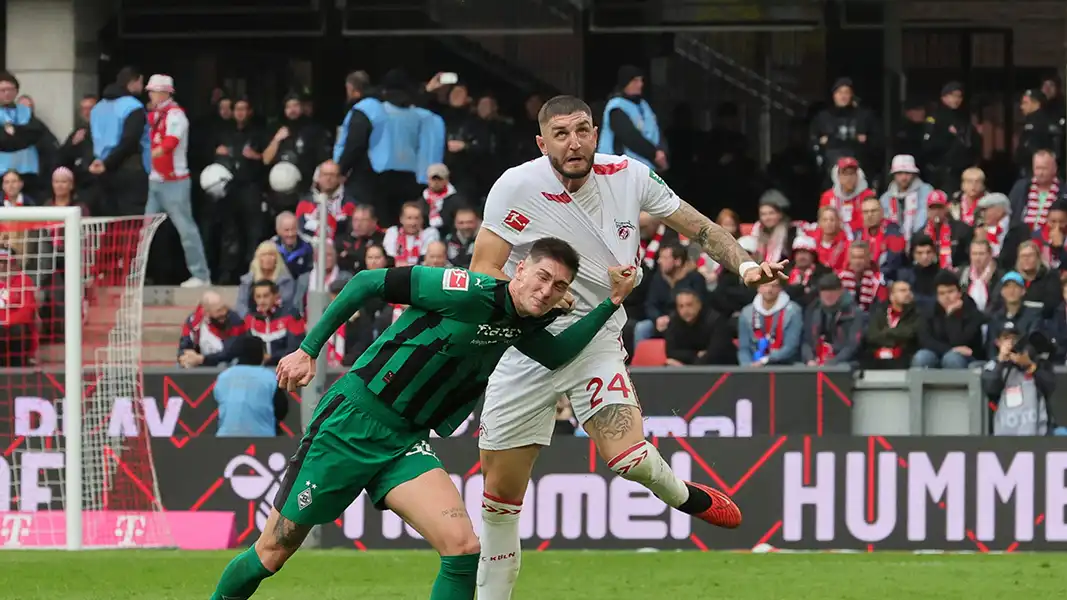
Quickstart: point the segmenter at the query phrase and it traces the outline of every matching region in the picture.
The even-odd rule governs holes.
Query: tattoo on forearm
[[[745,262],[753,260],[749,254],[745,251],[729,232],[713,222],[683,200],[678,212],[679,218],[678,225],[684,235],[687,232],[696,232],[689,236],[714,260],[736,274],[740,265]]]
[[[591,436],[611,440],[621,439],[637,426],[642,426],[639,413],[635,407],[620,404],[607,406],[599,411],[585,423],[584,428]]]
[[[463,508],[451,508],[442,511],[441,515],[444,517],[453,519],[460,518],[467,518],[468,516],[466,510]]]

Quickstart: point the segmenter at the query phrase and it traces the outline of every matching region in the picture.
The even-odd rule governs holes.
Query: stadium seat
[[[648,339],[639,343],[635,349],[634,355],[630,366],[665,366],[667,357],[666,356],[665,341],[662,339]]]
[[[740,233],[743,236],[748,236],[751,232],[753,227],[753,223],[742,223],[739,227]]]

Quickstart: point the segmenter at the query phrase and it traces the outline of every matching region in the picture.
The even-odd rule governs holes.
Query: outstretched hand
[[[761,263],[758,268],[750,268],[742,274],[742,280],[747,287],[754,288],[766,283],[777,281],[785,284],[788,280],[784,272],[789,263],[788,259],[776,263],[766,262]]]
[[[290,392],[294,392],[298,388],[306,386],[313,380],[316,370],[315,359],[302,350],[298,349],[281,359],[277,367],[276,374],[279,387],[285,389]]]

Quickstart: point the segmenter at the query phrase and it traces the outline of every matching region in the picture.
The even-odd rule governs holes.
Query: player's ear
[[[539,149],[543,155],[547,155],[547,150],[543,136],[539,135],[536,135],[535,138],[536,143]]]

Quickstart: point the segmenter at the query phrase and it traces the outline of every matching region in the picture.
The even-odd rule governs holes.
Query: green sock
[[[262,580],[266,579],[274,574],[264,566],[252,546],[236,556],[227,566],[224,570],[211,600],[243,600],[248,598],[255,592]]]
[[[430,600],[473,600],[475,595],[479,554],[469,554],[454,556],[441,556],[441,566],[431,592]]]

